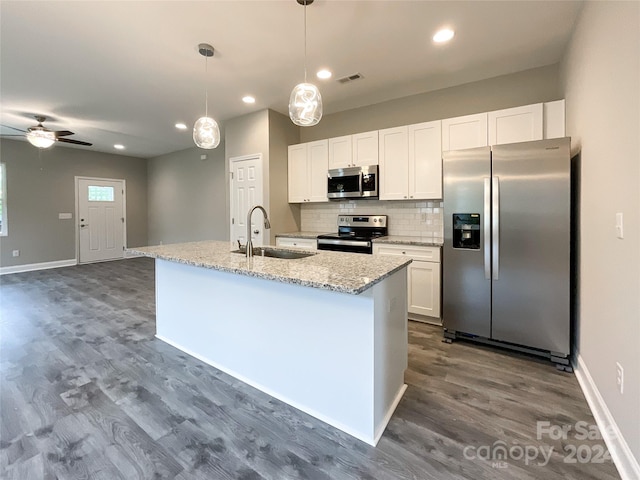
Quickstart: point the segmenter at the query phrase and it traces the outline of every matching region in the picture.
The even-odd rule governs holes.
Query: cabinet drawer
[[[281,247],[285,247],[300,248],[308,250],[317,250],[317,240],[313,239],[309,239],[293,237],[276,237],[276,246]]]
[[[440,262],[440,247],[426,247],[407,245],[378,244],[374,244],[374,254],[389,255],[404,255],[414,260],[421,261],[436,262]]]

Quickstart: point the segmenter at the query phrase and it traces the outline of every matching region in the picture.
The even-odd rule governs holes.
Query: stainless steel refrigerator
[[[570,138],[556,139],[446,152],[443,157],[444,196],[443,317],[446,339],[462,337],[546,356],[560,366],[567,365],[570,352],[570,226],[571,204],[570,173]]]

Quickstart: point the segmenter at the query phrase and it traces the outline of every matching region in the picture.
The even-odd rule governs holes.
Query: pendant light
[[[307,83],[307,34],[306,7],[314,2],[312,0],[297,0],[297,3],[304,6],[304,82],[295,86],[290,96],[289,105],[289,116],[293,123],[299,126],[312,126],[318,124],[322,116],[323,110],[322,99],[319,91],[317,87],[311,83]]]
[[[198,45],[198,52],[205,57],[205,115],[197,120],[194,125],[193,132],[193,138],[196,145],[201,148],[206,149],[214,149],[220,144],[220,133],[218,124],[214,119],[208,116],[208,91],[206,83],[208,57],[214,56],[214,48],[208,44],[202,43]]]

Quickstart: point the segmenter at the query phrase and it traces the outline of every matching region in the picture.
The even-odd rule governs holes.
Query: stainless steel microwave
[[[378,197],[378,186],[379,178],[377,165],[371,166],[355,167],[336,169],[332,169],[328,171],[328,192],[327,194],[329,199],[355,198],[372,197]]]

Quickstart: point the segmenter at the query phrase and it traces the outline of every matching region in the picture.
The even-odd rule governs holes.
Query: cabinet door
[[[352,142],[353,154],[352,163],[356,166],[378,165],[379,161],[378,140],[378,130],[369,132],[352,135]]]
[[[479,147],[488,145],[487,128],[487,113],[471,115],[442,120],[442,151],[456,150]]]
[[[352,158],[353,151],[352,146],[352,138],[351,134],[346,136],[338,137],[328,139],[328,143],[329,153],[328,151],[329,165],[330,169],[350,167],[353,163]]]
[[[442,199],[442,150],[441,121],[434,121],[409,126],[408,132],[409,138],[408,171],[408,193],[410,199]]]
[[[291,203],[301,203],[306,201],[308,190],[307,154],[307,144],[292,145],[288,147],[288,201]]]
[[[408,198],[408,178],[409,174],[408,163],[408,126],[379,130],[379,190],[379,196],[380,200],[403,200]]]
[[[489,145],[505,144],[539,140],[543,139],[543,104],[536,104],[490,112],[488,114],[488,125]]]
[[[328,154],[328,140],[320,140],[308,144],[307,161],[308,188],[307,197],[307,201],[312,202],[328,202],[327,190]]]
[[[419,261],[413,261],[408,268],[408,312],[431,317],[440,317],[440,263],[436,263]]]

